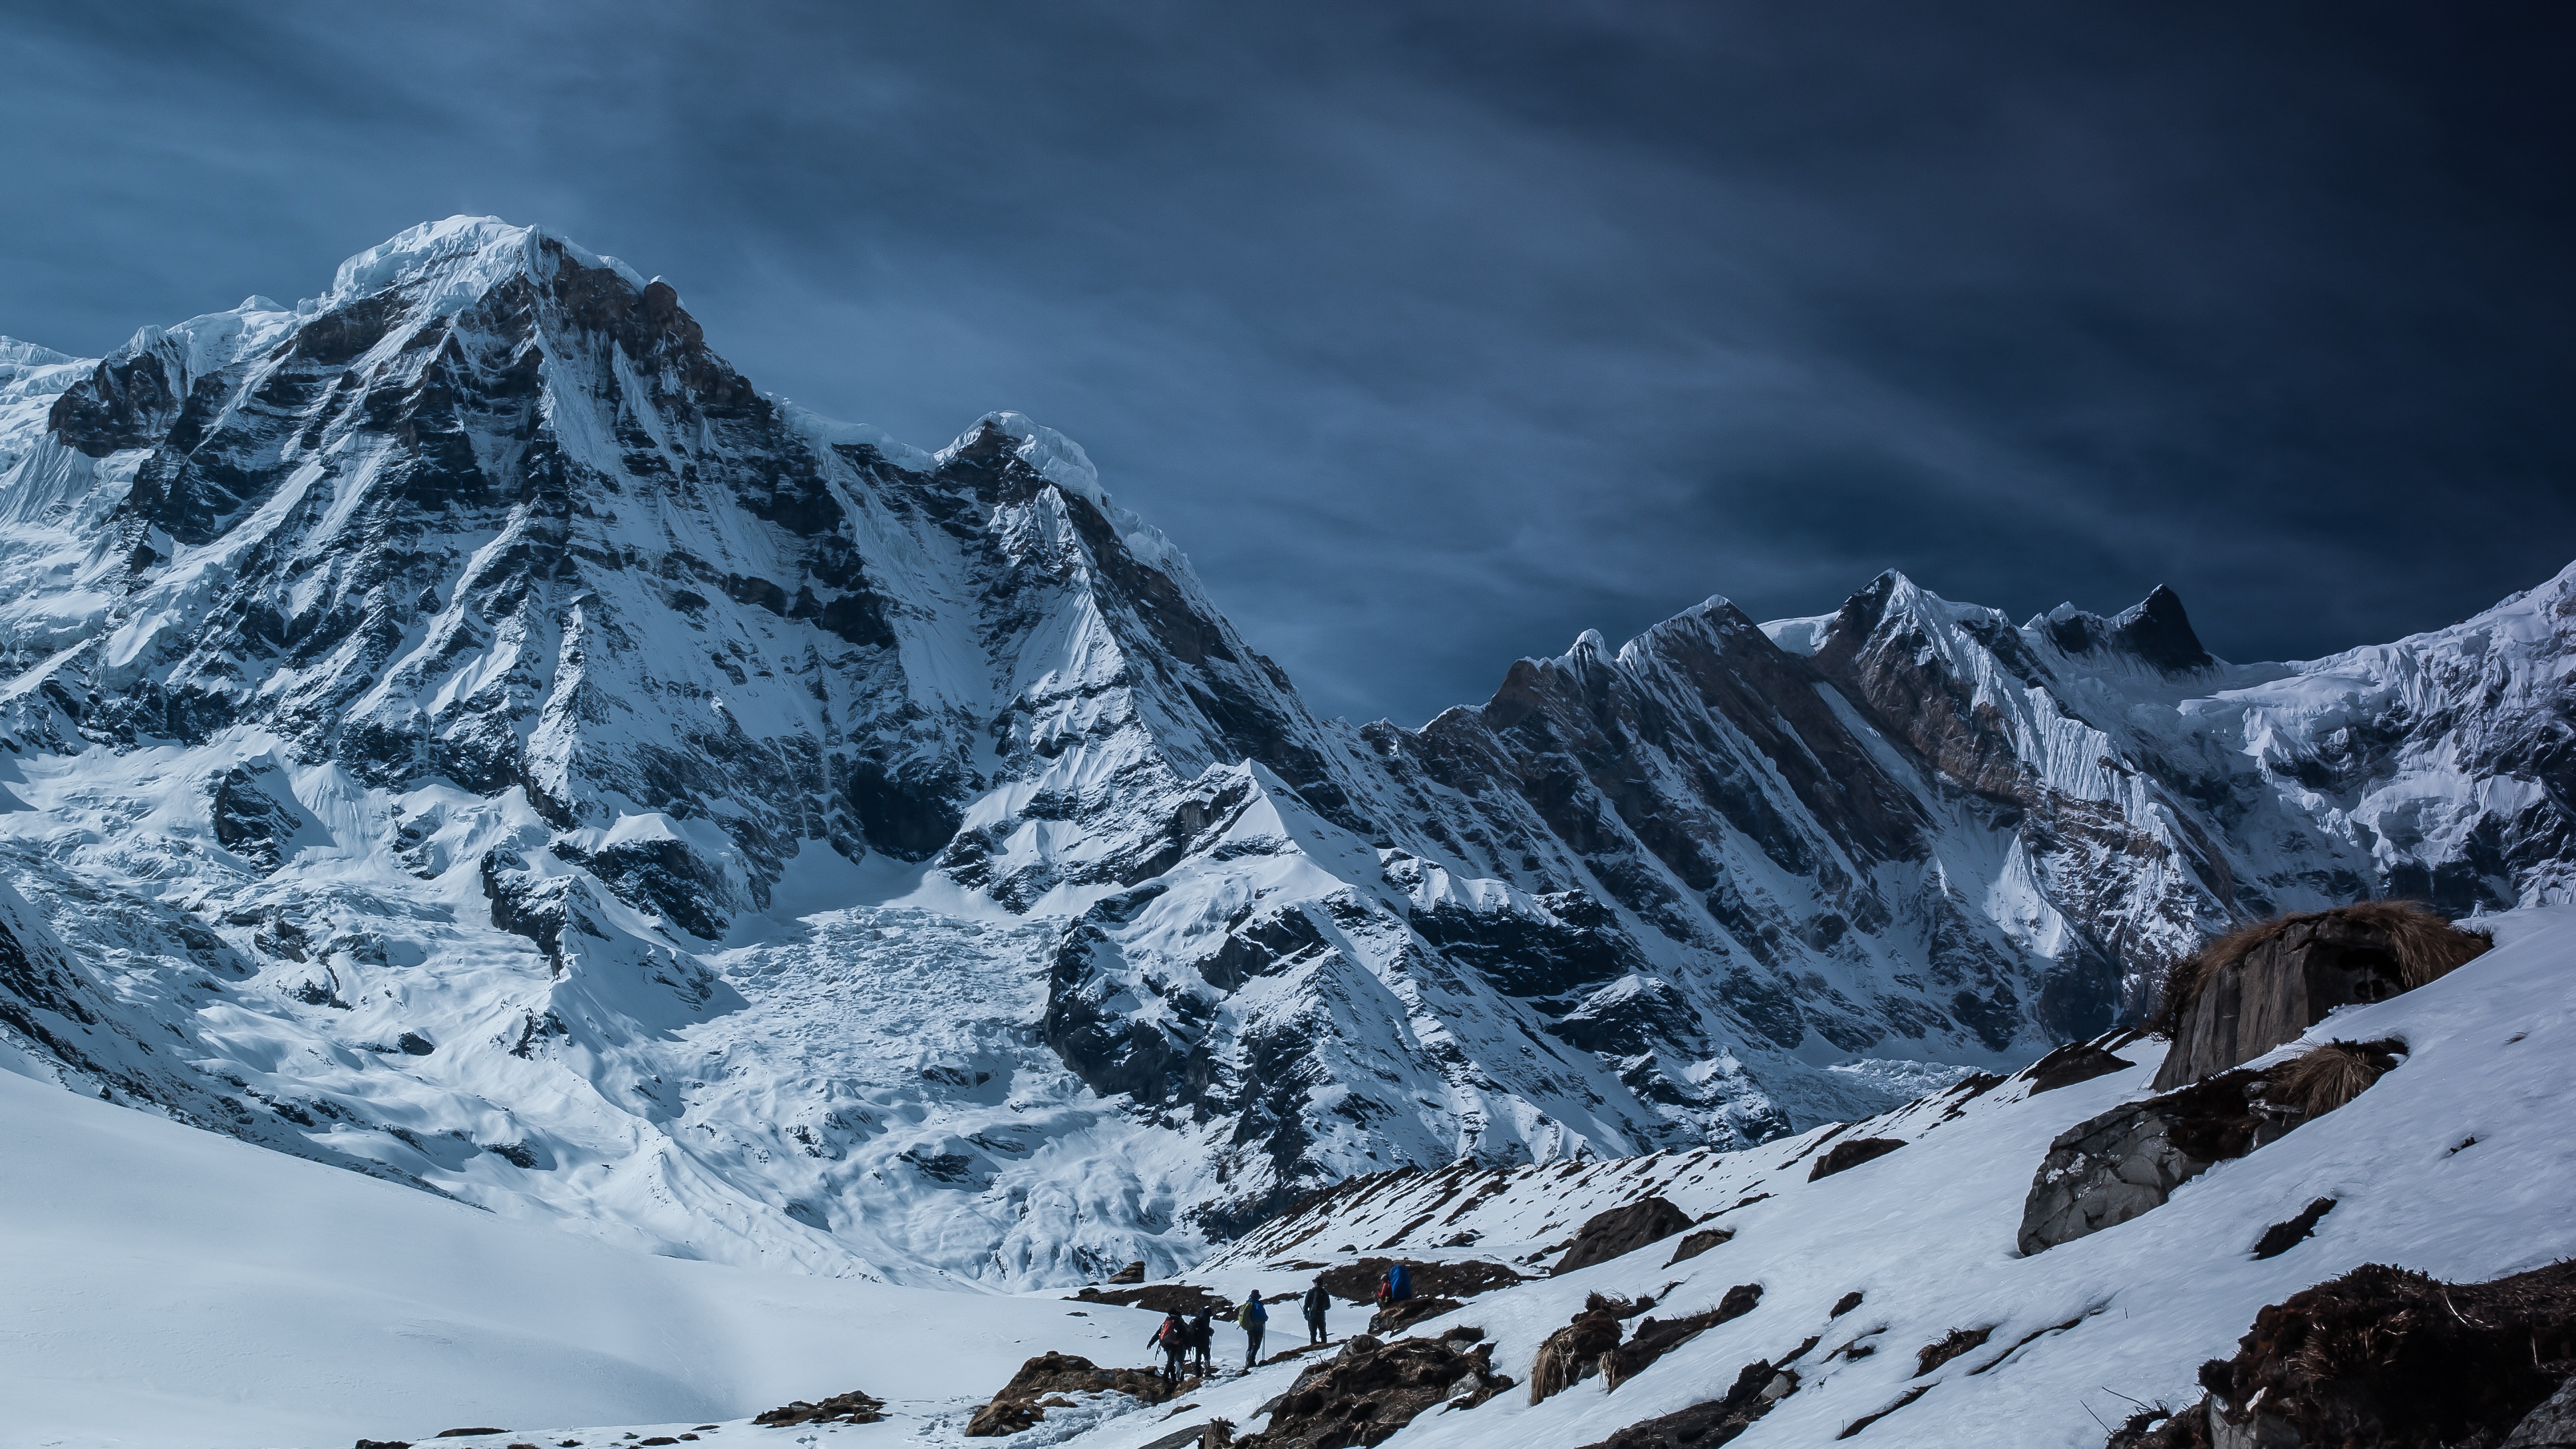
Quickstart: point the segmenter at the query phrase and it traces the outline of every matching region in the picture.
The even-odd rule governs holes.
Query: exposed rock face
[[[2453,927],[2432,913],[2400,903],[2373,903],[2271,921],[2222,938],[2178,969],[2165,1008],[2175,1041],[2155,1079],[2156,1090],[2169,1090],[2247,1061],[2302,1034],[2339,1006],[2381,1000],[2456,968],[2491,944],[2484,935]]]
[[[1822,618],[1761,624],[1715,598],[1616,648],[1596,635],[1507,669],[1492,699],[1413,728],[1321,720],[1223,618],[1171,541],[1115,504],[1077,445],[1013,414],[991,414],[935,454],[767,397],[714,351],[673,290],[548,232],[459,217],[353,257],[322,296],[290,309],[255,299],[84,361],[0,341],[0,785],[44,821],[0,848],[0,869],[28,904],[27,968],[0,970],[0,1025],[87,1094],[105,1089],[251,1139],[529,1213],[606,1217],[639,1242],[826,1271],[1074,1285],[1143,1258],[1158,1276],[1299,1196],[1383,1164],[1502,1163],[1754,1141],[1891,1107],[1910,1086],[1819,1066],[1851,1057],[2003,1068],[2137,1013],[2162,969],[2225,922],[2373,894],[2420,894],[2453,911],[2576,890],[2576,763],[2564,748],[2576,571],[2442,633],[2291,667],[2212,661],[2169,592],[2111,618],[2065,609],[2020,625],[1887,574]],[[615,1194],[522,1164],[633,1163]],[[1098,1199],[1057,1190],[1065,1151],[1090,1152]]]
[[[1609,1260],[1689,1229],[1692,1220],[1670,1201],[1657,1195],[1591,1216],[1578,1231],[1576,1239],[1553,1268],[1551,1273],[1562,1274]]]

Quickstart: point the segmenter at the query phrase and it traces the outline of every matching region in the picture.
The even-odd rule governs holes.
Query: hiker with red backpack
[[[1163,1376],[1168,1383],[1177,1387],[1183,1375],[1184,1361],[1191,1345],[1191,1336],[1188,1326],[1177,1312],[1167,1313],[1161,1325],[1150,1340],[1148,1345],[1160,1347],[1166,1358]]]

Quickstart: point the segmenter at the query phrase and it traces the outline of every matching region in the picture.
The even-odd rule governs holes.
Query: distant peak
[[[2178,595],[2160,583],[2139,603],[2110,621],[2114,640],[2157,667],[2168,672],[2207,667],[2216,662],[2197,638]]]
[[[2063,603],[2025,626],[2043,635],[2065,655],[2086,654],[2105,647],[2124,651],[2162,671],[2172,673],[2207,667],[2218,662],[2197,639],[2181,600],[2170,588],[2159,584],[2137,605],[2107,619]]]
[[[56,366],[77,361],[74,357],[34,343],[0,335],[0,365],[12,365],[32,367]]]

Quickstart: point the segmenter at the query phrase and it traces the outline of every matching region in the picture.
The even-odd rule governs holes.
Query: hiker
[[[1177,1311],[1167,1314],[1148,1344],[1160,1347],[1166,1359],[1163,1375],[1167,1383],[1176,1386],[1182,1378],[1185,1356],[1189,1350],[1191,1335],[1188,1327]]]
[[[1267,1311],[1256,1288],[1248,1293],[1236,1316],[1247,1335],[1247,1353],[1245,1367],[1247,1372],[1258,1363],[1267,1315]]]
[[[1213,1339],[1212,1309],[1203,1305],[1189,1323],[1191,1345],[1194,1351],[1196,1369],[1203,1378],[1211,1369],[1210,1359]]]
[[[1326,1345],[1329,1341],[1326,1331],[1326,1313],[1331,1299],[1320,1276],[1303,1297],[1304,1316],[1310,1332],[1310,1346]]]
[[[1383,1313],[1394,1301],[1391,1271],[1381,1272],[1374,1294],[1374,1303],[1377,1311]]]

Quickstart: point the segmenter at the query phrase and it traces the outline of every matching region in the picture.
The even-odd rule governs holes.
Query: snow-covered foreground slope
[[[1045,1347],[1103,1356],[1132,1353],[1154,1326],[1149,1315],[1094,1305],[1079,1319],[1062,1303],[750,1270],[622,1251],[65,1093],[50,1084],[0,1070],[0,1405],[0,1445],[160,1449],[345,1445],[357,1438],[423,1438],[450,1427],[693,1423],[738,1419],[785,1402],[863,1388],[891,1401],[894,1420],[959,1416]]]
[[[1172,542],[1115,504],[1077,444],[1007,412],[928,452],[769,398],[713,351],[671,287],[541,229],[450,217],[350,258],[321,295],[154,326],[97,361],[0,340],[0,881],[0,1031],[67,1088],[648,1251],[890,1281],[1038,1285],[1186,1264],[1319,1186],[1394,1165],[1531,1163],[1748,1144],[1875,1112],[1973,1069],[2004,1070],[2136,1013],[2164,965],[2230,921],[2394,893],[2461,911],[2567,899],[2576,862],[2576,569],[2453,628],[2302,665],[2231,665],[2207,655],[2169,592],[2111,617],[2065,608],[2020,624],[1887,574],[1824,617],[1762,625],[1715,598],[1614,649],[1598,635],[1509,667],[1493,699],[1412,728],[1321,719],[1223,617]]]
[[[1861,1431],[1863,1445],[2096,1446],[2141,1403],[2192,1404],[2201,1362],[2228,1356],[2261,1307],[2365,1263],[2395,1264],[2453,1282],[2492,1279],[2576,1256],[2576,1142],[2565,1116],[2576,1095],[2576,910],[2559,906],[2486,917],[2499,946],[2447,978],[2385,1002],[2338,1012],[2304,1041],[2403,1039],[2405,1062],[2350,1104],[2241,1159],[2220,1163],[2145,1216],[2026,1258],[2014,1246],[2032,1176],[2059,1131],[2147,1091],[2160,1054],[2152,1038],[2121,1049],[2134,1068],[2033,1097],[2019,1079],[1972,1099],[1944,1092],[1839,1134],[1906,1140],[1907,1147],[1811,1183],[1817,1133],[1735,1154],[1683,1153],[1586,1165],[1396,1176],[1275,1224],[1215,1257],[1193,1281],[1281,1291],[1304,1281],[1286,1262],[1336,1263],[1386,1247],[1416,1261],[1554,1255],[1589,1214],[1658,1193],[1736,1233],[1732,1240],[1668,1268],[1676,1238],[1567,1275],[1489,1293],[1412,1333],[1473,1322],[1498,1340],[1496,1366],[1522,1378],[1542,1338],[1567,1323],[1589,1293],[1654,1297],[1665,1317],[1713,1306],[1732,1285],[1761,1284],[1759,1307],[1704,1334],[1611,1393],[1594,1377],[1533,1408],[1520,1393],[1415,1420],[1391,1446],[1587,1445],[1617,1428],[1722,1395],[1747,1362],[1784,1359],[1812,1334],[1822,1341],[1796,1362],[1800,1385],[1736,1444],[1819,1445],[1920,1388],[1920,1397]],[[2251,1256],[2264,1231],[2322,1196],[2336,1201],[2311,1238],[2266,1261]],[[1248,1412],[1281,1387],[1286,1368],[1226,1395],[1201,1395],[1209,1411],[1257,1428]],[[1916,1353],[1959,1329],[1991,1331],[1982,1347],[1923,1374]],[[1104,1430],[1076,1443],[1123,1449],[1151,1438],[1143,1427]],[[1433,1249],[1463,1232],[1479,1236],[1471,1249]],[[1832,1305],[1856,1291],[1861,1305],[1837,1319]],[[1858,1359],[1834,1352],[1856,1342],[1876,1350]]]

